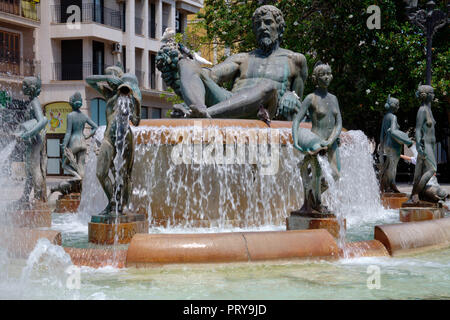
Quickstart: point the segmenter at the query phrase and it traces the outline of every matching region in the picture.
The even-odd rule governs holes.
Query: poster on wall
[[[66,132],[67,124],[67,115],[73,110],[68,102],[55,102],[45,105],[45,115],[48,121],[47,126],[47,134],[63,134]]]

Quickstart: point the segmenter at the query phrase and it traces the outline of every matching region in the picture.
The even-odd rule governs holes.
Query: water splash
[[[81,198],[77,216],[83,223],[87,224],[90,220],[91,216],[100,213],[106,206],[108,202],[105,194],[98,180],[96,175],[97,161],[97,157],[96,153],[103,139],[106,126],[100,126],[91,141],[87,155],[85,170],[85,175],[83,182]]]
[[[345,246],[346,230],[345,221],[345,217],[347,209],[347,204],[342,202],[342,195],[340,194],[340,190],[337,186],[338,182],[334,180],[331,167],[326,156],[318,156],[318,161],[321,168],[323,176],[328,185],[327,193],[325,197],[325,202],[331,212],[335,215],[339,225],[338,247],[344,250]]]
[[[31,282],[38,282],[42,284],[62,288],[66,285],[66,279],[67,277],[66,270],[73,265],[70,257],[61,246],[54,245],[47,238],[40,238],[27,260],[26,265],[22,271],[21,280],[22,285]]]

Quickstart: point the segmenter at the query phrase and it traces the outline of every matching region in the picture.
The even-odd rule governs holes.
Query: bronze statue
[[[15,135],[25,142],[25,164],[26,178],[24,191],[18,202],[19,205],[26,205],[29,200],[30,193],[34,188],[34,199],[43,202],[47,202],[46,180],[47,158],[45,144],[45,139],[47,119],[43,114],[41,105],[38,97],[41,91],[41,81],[39,77],[27,77],[23,80],[22,89],[24,94],[29,97],[29,107],[25,114],[25,122],[19,125],[19,130]]]
[[[314,93],[309,94],[302,103],[299,111],[295,116],[293,121],[292,134],[294,142],[294,147],[306,155],[300,167],[304,192],[304,203],[301,209],[291,213],[293,214],[328,213],[328,209],[322,205],[321,196],[328,186],[322,174],[322,170],[318,161],[318,154],[326,154],[332,170],[332,176],[336,181],[339,177],[340,173],[339,138],[342,128],[342,120],[338,100],[335,96],[328,92],[328,87],[333,77],[331,67],[327,64],[323,64],[319,62],[314,68],[312,78],[317,87]],[[308,112],[312,121],[312,127],[311,131],[299,127],[300,122],[304,119]]]
[[[415,169],[413,187],[410,199],[409,198],[408,203],[417,203],[425,198],[421,195],[430,179],[434,176],[437,170],[437,164],[435,156],[436,152],[435,123],[436,123],[431,110],[431,103],[434,98],[434,88],[428,85],[419,85],[416,95],[421,102],[421,105],[417,113],[416,120],[415,136],[416,142],[416,148],[418,152]]]
[[[124,74],[120,67],[114,66],[106,69],[105,75],[95,75],[87,77],[86,82],[92,87],[103,95],[107,101],[106,106],[106,114],[107,124],[102,142],[100,148],[97,161],[97,177],[108,199],[108,205],[100,214],[107,215],[124,214],[123,211],[128,204],[131,191],[131,173],[134,157],[134,143],[133,134],[129,126],[129,120],[135,126],[139,125],[140,120],[141,104],[142,98],[137,79],[135,75],[127,73]],[[110,180],[109,173],[111,172],[114,179],[114,183]]]
[[[200,67],[198,63],[172,44],[163,44],[156,58],[158,67],[167,85],[171,86],[178,95],[184,100],[184,104],[176,106],[172,116],[177,117],[228,118],[258,118],[268,123],[277,115],[288,119],[292,118],[295,108],[299,108],[300,102],[298,97],[302,98],[307,72],[307,65],[305,56],[280,47],[285,27],[284,19],[281,11],[272,5],[264,5],[255,10],[253,17],[253,30],[258,42],[258,48],[251,52],[232,55],[223,62],[209,69]],[[219,85],[231,80],[233,83],[231,92]]]
[[[381,192],[390,193],[400,193],[395,182],[398,162],[402,151],[402,145],[404,144],[408,146],[408,147],[412,145],[412,141],[409,139],[407,134],[399,130],[399,127],[395,113],[399,110],[399,100],[389,95],[385,107],[388,110],[383,119],[380,137],[379,154],[381,170],[380,171],[380,184]]]
[[[87,149],[86,140],[94,135],[98,127],[92,120],[92,119],[80,111],[82,104],[82,98],[80,93],[77,92],[69,98],[69,102],[73,111],[67,115],[67,128],[61,148],[63,156],[62,161],[62,166],[65,171],[70,173],[75,178],[70,180],[62,182],[58,186],[51,189],[51,192],[59,191],[63,194],[76,193],[81,193],[81,182],[84,177],[84,173]],[[89,135],[85,136],[83,133],[86,123],[90,125],[92,129]]]

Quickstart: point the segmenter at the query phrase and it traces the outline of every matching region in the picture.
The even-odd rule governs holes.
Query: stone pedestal
[[[400,221],[404,222],[419,221],[429,220],[440,219],[445,217],[445,210],[441,204],[422,201],[418,202],[420,203],[412,204],[404,203],[400,209]]]
[[[50,228],[52,221],[51,211],[47,203],[41,202],[34,202],[25,204],[20,208],[18,208],[7,210],[3,213],[5,220],[12,226],[18,228],[38,228],[45,227]]]
[[[73,194],[61,195],[60,195],[56,201],[56,207],[54,211],[56,213],[73,213],[77,212],[80,203],[81,197],[80,193],[71,193]]]
[[[97,244],[128,244],[136,233],[148,233],[148,220],[144,214],[127,214],[119,217],[111,216],[92,216],[91,221],[88,225],[88,232],[89,242]]]
[[[338,238],[339,234],[340,226],[334,214],[317,214],[313,213],[299,214],[290,213],[292,214],[286,219],[287,230],[296,230],[319,229],[326,229],[334,238]],[[346,220],[344,220],[344,229],[346,226]]]
[[[382,203],[385,209],[397,209],[401,208],[401,205],[409,199],[405,193],[382,193],[381,198]]]

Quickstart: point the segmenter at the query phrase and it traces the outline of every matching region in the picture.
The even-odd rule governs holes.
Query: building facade
[[[48,175],[63,175],[59,160],[61,156],[59,147],[65,132],[65,116],[72,110],[68,104],[69,97],[78,90],[83,98],[83,106],[81,110],[90,116],[99,125],[105,125],[105,101],[96,91],[87,86],[84,80],[88,75],[103,74],[106,67],[121,62],[126,72],[136,73],[142,94],[142,119],[166,117],[166,113],[171,107],[170,103],[160,96],[166,89],[155,63],[155,58],[160,46],[160,40],[165,29],[171,27],[183,33],[187,24],[187,15],[198,12],[203,5],[203,0],[23,0],[0,0],[0,90],[7,90],[13,97],[22,98],[21,83],[25,76],[40,75],[42,83],[40,101],[49,120],[47,131]]]

